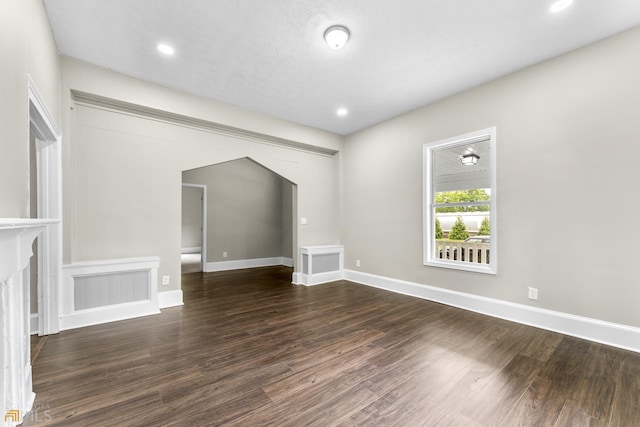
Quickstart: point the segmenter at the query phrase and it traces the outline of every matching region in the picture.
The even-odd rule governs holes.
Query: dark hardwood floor
[[[344,281],[309,288],[290,285],[291,269],[281,267],[206,274],[195,273],[183,275],[184,306],[164,310],[160,315],[62,332],[45,338],[33,338],[35,410],[25,417],[24,426],[58,425],[63,426],[313,426],[640,426],[640,354],[618,349]]]

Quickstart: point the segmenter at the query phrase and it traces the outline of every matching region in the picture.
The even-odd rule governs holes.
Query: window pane
[[[491,181],[490,140],[482,140],[475,142],[462,145],[448,146],[434,150],[433,155],[433,189],[434,193],[476,189],[491,189]],[[474,156],[475,160],[474,164],[466,165],[462,163],[462,156]]]

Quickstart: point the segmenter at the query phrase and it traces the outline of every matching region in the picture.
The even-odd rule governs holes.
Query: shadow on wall
[[[236,160],[183,171],[182,244],[183,252],[192,252],[200,246],[206,257],[203,263],[207,271],[247,267],[260,265],[260,260],[291,265],[296,244],[294,224],[296,204],[296,185],[248,157]],[[206,190],[206,197],[194,196],[194,191],[201,192],[198,188]],[[202,226],[207,236],[199,235]],[[204,217],[202,213],[202,203],[205,203]]]

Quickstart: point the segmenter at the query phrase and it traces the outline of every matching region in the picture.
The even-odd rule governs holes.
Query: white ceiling
[[[570,8],[558,14],[548,13],[552,0],[98,0],[44,0],[59,52],[121,73],[279,118],[345,135],[426,104],[606,37],[640,24],[640,0],[576,0]],[[343,50],[331,50],[323,41],[324,30],[335,23],[347,26],[353,35]],[[155,48],[158,42],[168,43],[177,50],[173,57],[162,56]],[[340,118],[335,113],[338,107],[348,107],[349,115]]]

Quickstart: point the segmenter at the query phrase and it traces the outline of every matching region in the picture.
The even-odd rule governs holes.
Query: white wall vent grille
[[[337,245],[324,245],[322,246],[306,246],[300,248],[300,266],[303,268],[301,272],[294,273],[293,282],[297,284],[310,285],[314,285],[342,279],[343,275],[343,246]]]
[[[159,257],[148,257],[87,262],[82,262],[63,266],[63,287],[61,297],[61,329],[69,329],[159,313],[159,308],[157,296]]]
[[[74,278],[74,308],[77,310],[83,310],[110,305],[149,300],[149,272],[144,270],[119,273],[103,274],[88,276],[80,276]]]

